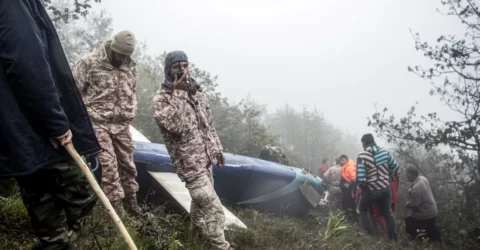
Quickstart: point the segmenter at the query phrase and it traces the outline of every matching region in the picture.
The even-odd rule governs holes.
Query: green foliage
[[[382,250],[397,249],[439,249],[439,246],[428,243],[407,241],[401,221],[397,226],[399,235],[399,243],[389,242],[383,235],[379,237],[371,237],[364,234],[362,229],[353,224],[346,225],[341,213],[337,212],[329,214],[325,211],[318,210],[312,211],[306,219],[299,219],[288,217],[281,217],[248,209],[229,209],[247,225],[249,229],[238,229],[225,231],[227,239],[237,249],[251,250],[255,249],[276,250],[332,249],[357,249],[361,250],[374,249]],[[146,250],[160,249],[205,250],[209,248],[205,240],[197,233],[192,233],[189,229],[189,217],[168,212],[165,216],[158,214],[152,219],[146,220],[133,220],[128,217],[122,218],[123,222],[138,248]],[[18,192],[0,202],[0,249],[31,249],[38,241],[29,226],[27,214]],[[77,249],[126,249],[123,237],[118,233],[117,229],[105,210],[99,202],[91,215],[87,218],[83,230],[78,236],[74,243]],[[466,236],[462,236],[462,229],[458,227],[459,231],[447,230],[453,234],[446,236],[450,246],[446,246],[442,249],[476,249],[479,245],[471,241],[466,241]],[[460,226],[459,222],[452,224]]]
[[[329,214],[329,218],[328,222],[324,235],[325,239],[330,239],[330,238],[342,235],[342,233],[344,233],[347,228],[347,222],[343,213],[339,211],[335,212],[330,212]]]

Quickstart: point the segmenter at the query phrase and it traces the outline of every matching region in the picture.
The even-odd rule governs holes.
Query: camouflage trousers
[[[137,175],[137,171],[133,161],[133,145],[132,136],[127,125],[122,130],[117,130],[113,133],[107,129],[94,125],[94,129],[99,142],[104,151],[97,156],[102,167],[102,172],[101,185],[104,192],[107,197],[111,202],[123,200],[125,196],[135,195],[139,188],[138,184],[135,179]]]
[[[192,199],[190,211],[191,222],[195,227],[199,228],[204,236],[209,239],[214,249],[229,249],[230,245],[225,239],[224,231],[225,227],[225,216],[222,204],[213,187],[213,179],[211,176],[203,175],[197,179],[186,184]]]
[[[32,227],[41,244],[41,249],[50,250],[65,249],[69,246],[69,242],[80,230],[83,224],[85,217],[90,214],[97,201],[97,197],[91,188],[86,178],[77,165],[72,160],[67,162],[57,163],[43,167],[33,174],[16,178],[23,201],[30,217]]]

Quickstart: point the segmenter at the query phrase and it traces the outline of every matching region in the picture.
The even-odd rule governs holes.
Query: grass
[[[388,242],[383,235],[373,236],[366,236],[357,224],[346,220],[341,212],[313,211],[304,219],[276,216],[252,210],[234,209],[232,211],[250,228],[245,230],[241,229],[230,230],[226,232],[227,239],[238,249],[292,250],[301,249],[377,249],[439,249],[438,246],[431,245],[427,242],[416,242],[408,241],[403,233],[403,229],[399,224],[399,243]],[[171,213],[155,213],[159,216],[152,220],[146,221],[136,221],[124,217],[124,223],[139,249],[160,249],[177,250],[184,249],[201,250],[208,249],[208,246],[199,234],[190,232],[188,216]],[[18,192],[4,200],[0,201],[0,249],[30,249],[37,241],[29,225],[28,216]],[[87,219],[82,232],[75,241],[77,249],[127,249],[125,244],[109,217],[99,203],[91,216]],[[456,245],[455,247],[446,247],[443,249],[463,249]]]

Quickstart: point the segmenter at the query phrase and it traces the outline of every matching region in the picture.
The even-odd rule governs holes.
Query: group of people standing
[[[40,241],[38,249],[74,249],[70,242],[81,228],[85,217],[90,214],[97,200],[84,175],[62,146],[73,144],[79,153],[87,158],[97,158],[102,166],[101,187],[117,211],[139,217],[144,214],[137,201],[138,184],[135,180],[137,174],[133,159],[133,145],[129,127],[136,115],[136,64],[131,57],[135,50],[136,42],[132,31],[122,31],[103,43],[99,49],[76,62],[72,73],[54,26],[40,0],[6,1],[0,5],[0,114],[2,143],[0,147],[0,177],[16,179],[34,231]],[[153,102],[154,111],[152,119],[156,121],[178,175],[190,192],[192,203],[190,211],[192,224],[200,229],[215,249],[232,249],[224,234],[225,218],[222,205],[213,187],[212,168],[215,162],[221,168],[225,162],[222,145],[213,125],[211,107],[201,88],[189,73],[188,55],[181,51],[174,51],[167,54],[164,68],[165,80],[155,95]],[[332,167],[322,166],[319,175],[329,186],[329,190],[341,208],[352,215],[358,209],[363,226],[372,235],[374,231],[371,215],[378,221],[390,239],[397,240],[394,212],[398,197],[399,166],[390,153],[377,146],[371,134],[365,134],[361,140],[364,149],[355,162],[342,154]],[[407,168],[407,179],[412,182],[406,207],[410,212],[405,221],[408,233],[415,237],[419,229],[424,229],[431,240],[440,240],[440,233],[436,225],[437,207],[427,179],[419,174],[415,168]],[[273,156],[262,151],[262,157],[269,158]],[[278,161],[289,164],[283,155]],[[279,151],[276,147],[269,151]]]
[[[136,46],[135,35],[129,31],[121,31],[110,40],[106,41],[96,50],[77,61],[72,72],[53,24],[40,0],[3,1],[0,5],[0,112],[2,143],[0,147],[0,178],[14,178],[18,184],[34,230],[40,242],[36,249],[60,250],[74,249],[71,242],[96,204],[97,198],[85,177],[63,146],[73,144],[79,154],[91,161],[97,159],[102,167],[101,187],[117,212],[121,215],[142,218],[145,214],[137,203],[138,184],[136,180],[137,173],[133,160],[133,142],[129,128],[136,115],[137,108],[136,89],[137,70],[135,61],[131,58]],[[213,187],[212,167],[215,162],[221,168],[225,162],[222,145],[213,125],[210,105],[201,88],[189,73],[188,55],[181,51],[173,51],[165,57],[165,79],[152,101],[154,112],[151,117],[156,121],[178,175],[189,190],[192,200],[190,212],[192,225],[199,230],[211,243],[213,249],[233,249],[224,237],[225,219],[223,207]]]
[[[397,241],[396,222],[394,213],[399,202],[399,181],[400,169],[398,163],[389,152],[376,145],[373,135],[365,134],[361,139],[364,151],[359,154],[356,162],[343,155],[336,159],[333,165],[329,168],[326,158],[319,168],[319,176],[328,187],[329,192],[336,207],[343,210],[346,214],[356,219],[359,213],[361,224],[369,234],[373,234],[378,227],[392,240]],[[405,206],[407,210],[407,216],[405,217],[406,231],[412,238],[416,238],[422,230],[431,241],[441,241],[440,233],[436,218],[438,213],[436,204],[428,180],[423,176],[419,176],[418,169],[409,166],[406,171],[408,181],[412,183],[408,196],[408,200]]]

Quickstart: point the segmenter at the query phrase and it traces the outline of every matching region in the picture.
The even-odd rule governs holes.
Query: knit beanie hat
[[[135,45],[136,43],[135,38],[132,32],[128,31],[121,31],[115,35],[111,43],[110,48],[114,51],[120,54],[129,56],[132,55],[135,49]]]
[[[182,51],[171,51],[173,52],[169,52],[166,56],[165,61],[164,73],[167,78],[171,78],[170,77],[169,73],[172,66],[176,63],[181,62],[183,61],[188,62],[188,58],[186,54]],[[174,79],[168,79],[173,82]]]

